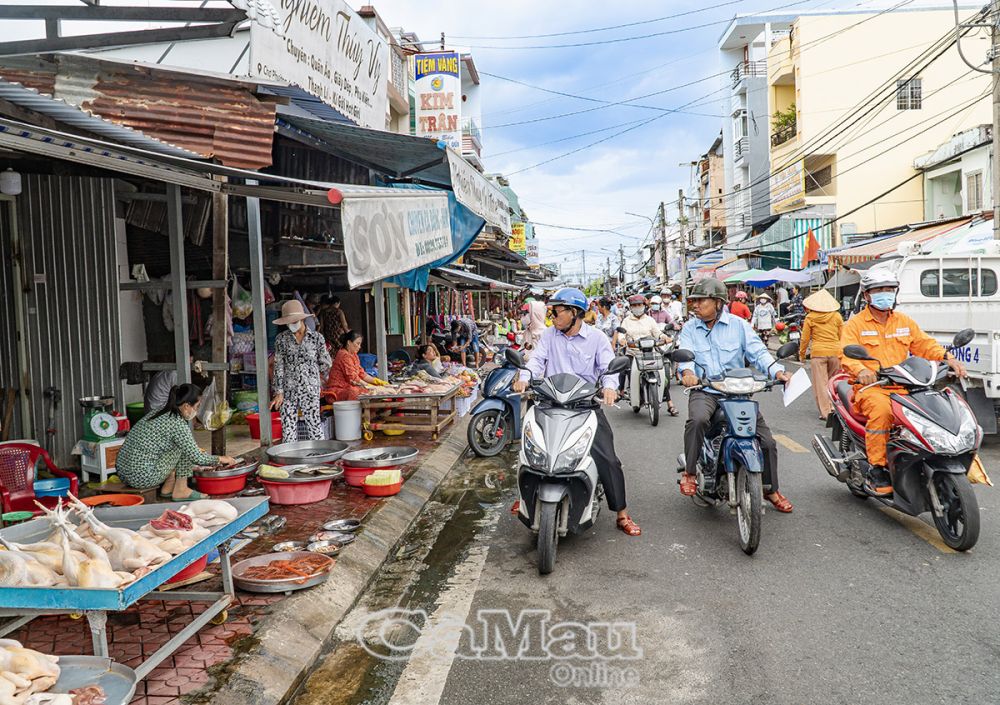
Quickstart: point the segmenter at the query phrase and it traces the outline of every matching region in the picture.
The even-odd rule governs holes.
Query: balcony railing
[[[463,153],[467,154],[472,153],[476,154],[477,156],[481,155],[482,146],[481,135],[481,129],[477,122],[471,118],[464,118],[461,123],[462,129]]]
[[[777,130],[771,135],[771,143],[772,147],[776,147],[794,138],[797,133],[797,122],[793,122]]]
[[[747,136],[744,136],[735,141],[734,150],[735,158],[737,161],[747,156],[749,149],[749,140]]]
[[[742,61],[738,63],[731,73],[731,79],[733,88],[737,87],[741,80],[748,76],[766,76],[767,72],[767,65],[766,60],[758,60],[756,61]]]

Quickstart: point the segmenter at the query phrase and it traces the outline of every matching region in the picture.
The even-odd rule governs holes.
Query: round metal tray
[[[231,467],[223,467],[218,469],[204,470],[197,470],[194,474],[199,477],[212,478],[219,479],[249,474],[255,471],[260,465],[260,461],[254,461]]]
[[[342,460],[344,464],[354,468],[376,468],[393,467],[407,463],[417,456],[419,452],[418,448],[407,446],[388,446],[384,447],[359,450],[344,454]]]
[[[249,567],[266,565],[275,560],[290,560],[307,556],[322,555],[307,551],[291,551],[265,554],[240,561],[232,567],[233,580],[236,587],[248,592],[269,593],[280,593],[296,591],[312,587],[326,581],[329,576],[329,570],[333,565],[332,558],[327,569],[301,583],[297,582],[300,578],[293,578],[282,580],[261,580],[241,577],[242,573]]]
[[[258,475],[259,479],[265,482],[286,483],[291,483],[289,484],[329,481],[337,479],[343,475],[343,470],[340,468],[332,468],[328,466],[322,466],[324,471],[323,473],[312,475],[300,475],[295,472],[296,468],[315,467],[310,465],[288,465],[281,468],[291,473],[288,478],[274,478]]]
[[[360,520],[354,519],[338,519],[327,522],[323,525],[323,529],[327,531],[342,532],[353,532],[358,530],[361,524]]]
[[[70,690],[90,685],[97,685],[104,689],[106,696],[106,705],[125,705],[131,701],[134,695],[138,681],[138,677],[134,670],[109,658],[83,655],[79,656],[59,656],[60,675],[58,681],[47,693],[66,694]]]
[[[287,465],[308,463],[309,464],[321,464],[334,462],[342,456],[348,449],[348,444],[342,441],[330,440],[320,440],[316,441],[302,441],[278,444],[267,449],[267,455],[274,462]]]

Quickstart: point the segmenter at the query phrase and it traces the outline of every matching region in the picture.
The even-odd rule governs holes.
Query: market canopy
[[[746,271],[737,273],[725,279],[724,283],[728,284],[751,283],[758,280],[763,281],[765,280],[773,282],[768,273],[763,270],[754,268]]]
[[[955,254],[984,255],[993,253],[994,242],[993,219],[988,219],[957,228],[939,236],[924,247],[924,251],[933,254]]]
[[[727,256],[720,248],[713,251],[705,253],[693,260],[688,262],[687,270],[698,270],[707,267],[715,267]]]
[[[438,277],[448,283],[463,289],[482,291],[507,291],[516,292],[520,291],[521,287],[496,280],[474,273],[446,267],[438,267],[432,271]]]
[[[776,267],[766,272],[775,280],[780,282],[799,283],[805,283],[811,281],[812,274],[802,271],[797,271]]]
[[[881,258],[886,255],[895,254],[899,245],[910,242],[927,242],[961,226],[968,224],[972,218],[965,217],[945,222],[915,228],[896,236],[869,242],[837,252],[830,254],[828,258],[828,267],[834,268],[838,265],[849,265]]]

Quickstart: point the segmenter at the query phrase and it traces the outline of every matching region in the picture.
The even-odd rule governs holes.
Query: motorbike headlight
[[[966,409],[958,434],[953,434],[917,413],[903,407],[902,412],[905,417],[922,437],[937,451],[949,454],[956,455],[975,449],[978,441],[978,424]]]
[[[529,465],[535,469],[544,470],[548,470],[548,458],[544,449],[535,441],[532,427],[529,423],[525,428],[523,435],[523,440],[522,447]]]
[[[495,396],[505,388],[511,384],[515,374],[514,370],[506,370],[501,373],[499,373],[492,377],[486,389],[486,396],[490,397]]]
[[[589,451],[591,440],[593,436],[592,432],[588,428],[581,436],[569,449],[561,452],[556,460],[553,470],[554,473],[564,473],[573,472],[584,455]]]
[[[736,395],[741,394],[751,394],[763,390],[766,386],[766,382],[760,381],[750,377],[726,377],[720,380],[715,380],[710,382],[710,386],[714,389],[723,393]]]

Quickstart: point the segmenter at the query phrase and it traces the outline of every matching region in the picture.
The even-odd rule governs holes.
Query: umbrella
[[[724,281],[725,284],[732,284],[743,283],[754,277],[759,278],[762,276],[767,276],[764,271],[757,269],[750,269],[745,271],[734,274],[728,277]]]
[[[796,283],[805,283],[811,281],[812,277],[809,273],[802,271],[795,271],[776,267],[767,272],[774,280],[783,282]]]

